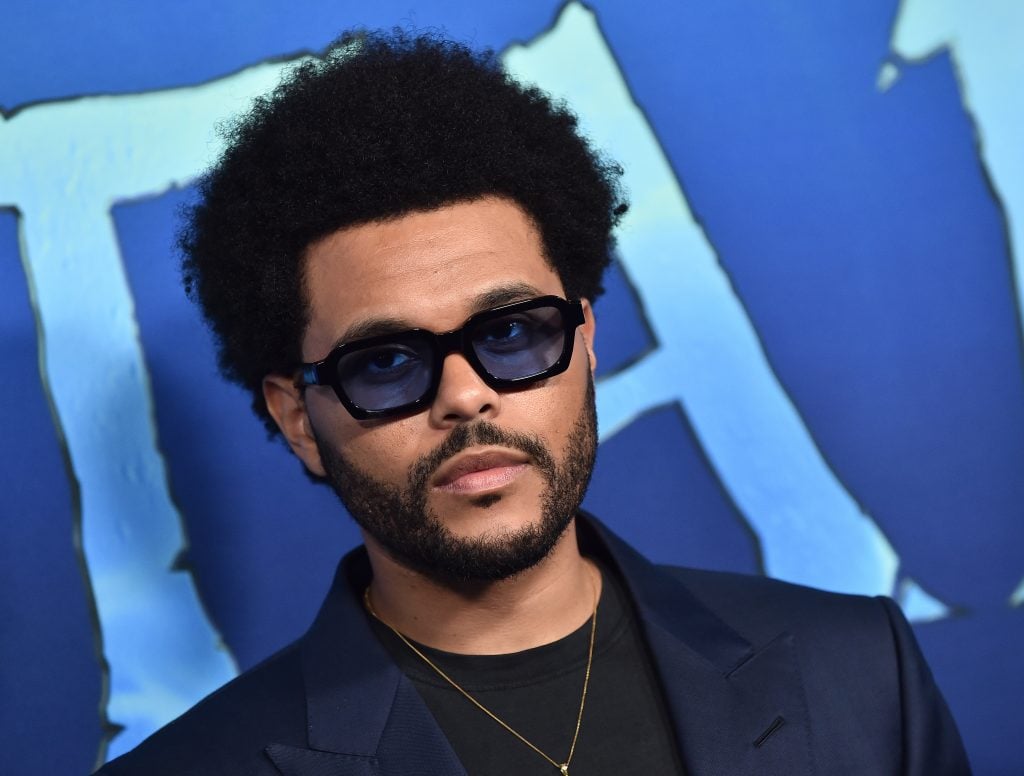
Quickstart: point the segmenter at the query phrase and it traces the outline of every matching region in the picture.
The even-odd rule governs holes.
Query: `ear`
[[[584,316],[584,323],[580,326],[580,330],[583,336],[590,363],[590,368],[593,376],[596,369],[597,361],[594,346],[594,341],[596,329],[596,322],[592,306],[588,299],[584,298],[581,300]]]
[[[293,378],[283,375],[272,374],[264,377],[262,384],[263,393],[268,409],[291,448],[296,455],[314,475],[324,477],[325,473],[307,411],[302,389],[296,386]]]

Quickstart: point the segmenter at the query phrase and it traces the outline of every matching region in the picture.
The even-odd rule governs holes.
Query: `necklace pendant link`
[[[564,776],[568,776],[568,763],[564,763],[559,766],[560,771],[563,775]]]

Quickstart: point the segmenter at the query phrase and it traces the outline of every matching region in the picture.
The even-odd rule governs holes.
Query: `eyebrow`
[[[532,298],[543,295],[538,289],[531,285],[524,282],[515,282],[496,287],[480,294],[473,301],[473,313],[507,304]]]
[[[392,317],[371,317],[355,323],[346,330],[336,341],[333,348],[347,343],[380,335],[397,333],[420,327],[415,326],[405,319]],[[472,314],[503,305],[543,295],[536,287],[524,282],[514,282],[492,288],[474,297],[471,304]]]

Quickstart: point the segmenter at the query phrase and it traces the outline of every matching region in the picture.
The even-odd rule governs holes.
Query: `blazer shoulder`
[[[889,629],[891,612],[895,605],[889,598],[832,592],[783,581],[763,576],[671,566],[658,567],[683,585],[697,600],[742,631],[763,627],[773,632],[783,629],[801,629],[805,626],[828,624],[842,629],[867,627]]]
[[[306,739],[306,713],[305,694],[299,658],[299,642],[295,642],[227,683],[128,752],[107,764],[97,772],[97,776],[157,776],[170,775],[208,776],[279,774],[263,752],[269,741],[304,747]]]
[[[755,652],[785,632],[794,636],[808,706],[820,730],[848,730],[858,727],[871,733],[864,736],[877,742],[892,741],[890,762],[901,762],[900,773],[917,776],[929,774],[971,774],[959,732],[911,629],[899,606],[889,597],[840,594],[756,576],[665,566],[660,568],[679,582],[701,603],[750,641]]]

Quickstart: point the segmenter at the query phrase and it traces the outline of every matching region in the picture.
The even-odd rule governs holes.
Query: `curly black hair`
[[[301,343],[308,321],[308,297],[304,288],[304,256],[310,244],[346,226],[376,221],[490,195],[504,196],[518,203],[537,224],[547,256],[570,297],[597,298],[613,244],[611,232],[626,208],[620,187],[621,168],[596,154],[578,132],[576,116],[539,90],[513,81],[492,51],[477,52],[432,34],[356,32],[343,35],[323,58],[307,60],[295,68],[271,94],[257,99],[250,110],[222,130],[227,148],[199,183],[200,201],[186,210],[179,239],[186,292],[200,306],[217,340],[221,373],[251,391],[253,408],[272,434],[278,432],[262,397],[262,380],[268,373],[293,374],[301,360]]]

